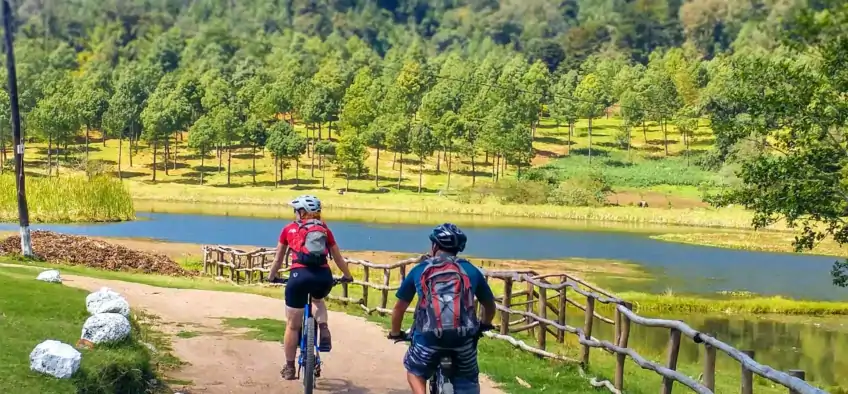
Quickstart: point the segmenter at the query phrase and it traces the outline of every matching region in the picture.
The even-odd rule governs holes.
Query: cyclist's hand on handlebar
[[[272,283],[278,284],[282,284],[286,283],[286,280],[282,278],[278,277],[273,277],[275,278],[269,278],[269,282]]]
[[[340,284],[341,283],[351,283],[354,281],[353,277],[346,277],[344,276],[339,279]]]
[[[478,336],[480,337],[484,336],[483,333],[494,329],[493,325],[489,323],[480,323],[480,325],[478,331]]]

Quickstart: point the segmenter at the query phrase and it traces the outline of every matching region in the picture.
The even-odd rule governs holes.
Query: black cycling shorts
[[[334,279],[332,275],[332,271],[328,268],[297,268],[290,271],[290,275],[285,288],[285,302],[287,307],[301,309],[305,307],[309,294],[314,299],[322,299],[329,294],[333,286]]]

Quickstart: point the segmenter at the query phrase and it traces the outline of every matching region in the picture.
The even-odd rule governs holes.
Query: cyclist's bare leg
[[[425,394],[426,384],[426,379],[413,374],[407,371],[407,376],[408,382],[413,393],[414,394]]]
[[[313,299],[312,304],[314,306],[316,323],[318,323],[319,333],[319,348],[323,351],[330,351],[332,347],[331,336],[328,326],[328,314],[326,305],[324,299]]]
[[[328,313],[326,305],[324,299],[313,299],[312,304],[315,308],[315,315],[316,322],[320,324],[328,322]]]
[[[286,364],[281,373],[285,379],[293,380],[295,377],[295,369],[294,365],[300,337],[300,330],[302,323],[304,309],[299,309],[287,307],[287,321],[284,339],[284,349]]]

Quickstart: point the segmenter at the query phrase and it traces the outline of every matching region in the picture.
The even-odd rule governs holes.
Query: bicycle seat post
[[[440,358],[440,368],[444,377],[450,379],[453,375],[453,359],[451,355],[445,355]]]

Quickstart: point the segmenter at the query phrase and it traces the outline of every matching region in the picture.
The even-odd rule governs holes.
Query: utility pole
[[[15,62],[13,46],[13,40],[12,11],[8,0],[1,0],[2,4],[2,12],[8,85],[8,90],[10,101],[11,122],[13,137],[16,182],[22,254],[26,257],[33,257],[29,225],[29,217],[25,189],[24,165],[23,161],[24,147],[21,137],[19,105],[18,100]]]

